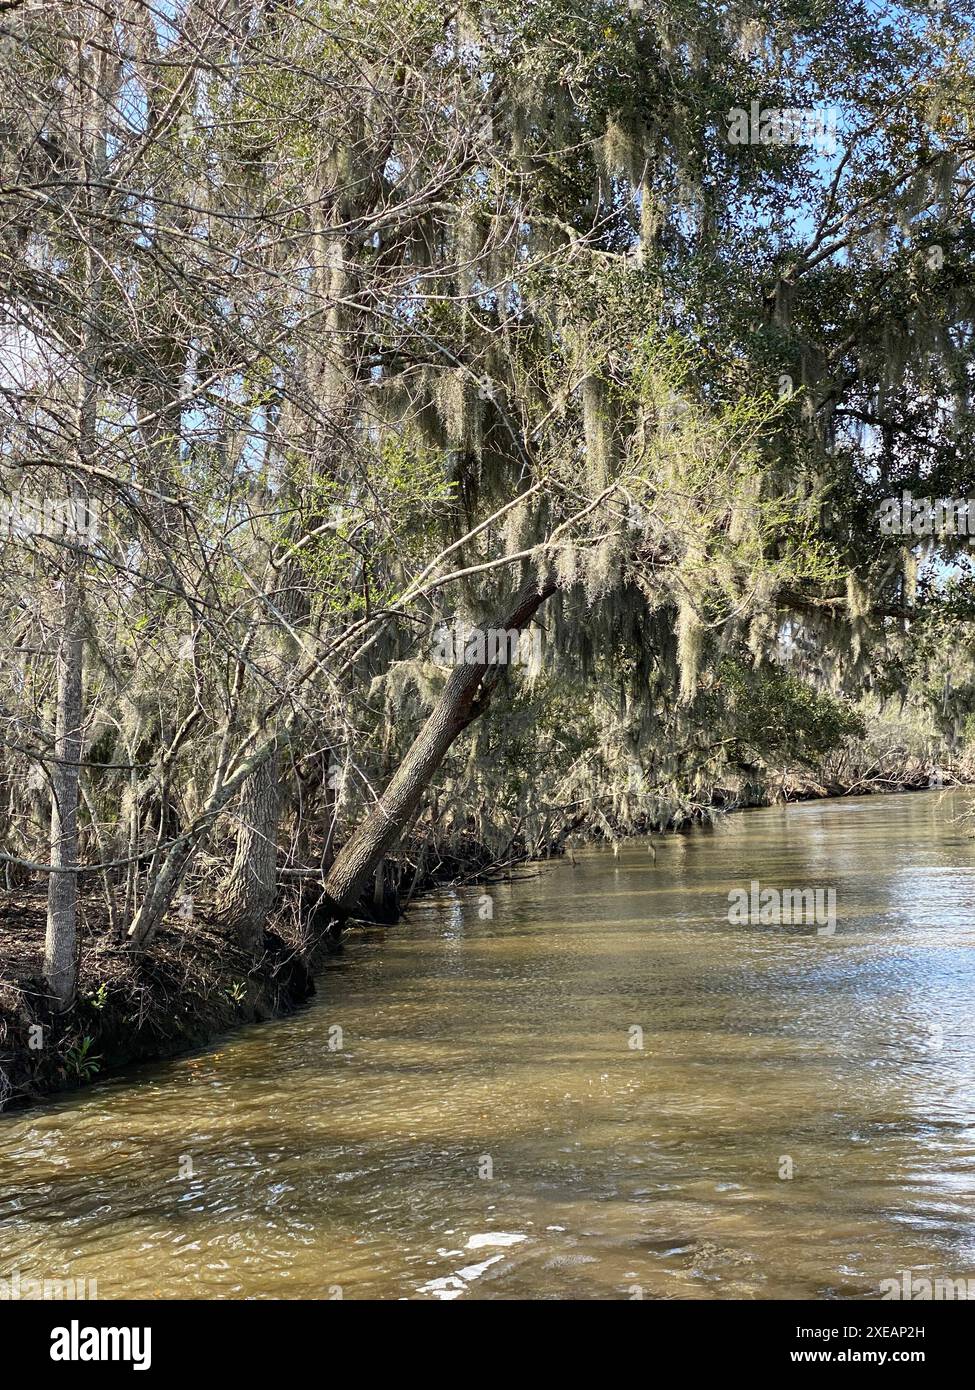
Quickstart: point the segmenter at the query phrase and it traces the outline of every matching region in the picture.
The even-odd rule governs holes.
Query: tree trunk
[[[275,904],[276,895],[277,839],[280,800],[279,789],[279,756],[276,749],[274,755],[261,765],[243,786],[238,812],[239,824],[234,861],[220,891],[220,909],[244,949],[253,952],[259,943],[264,925]]]
[[[277,735],[239,766],[229,780],[216,782],[200,815],[169,848],[161,867],[153,876],[144,899],[128,931],[128,937],[133,949],[142,950],[147,948],[170,907],[187,871],[206,842],[216,820],[240,789],[272,757],[284,736]]]
[[[57,696],[54,761],[51,779],[52,799],[50,868],[44,966],[45,979],[58,1008],[65,1009],[73,1002],[77,980],[78,823],[82,740],[82,683],[84,650],[82,601],[84,574],[83,544],[92,520],[87,493],[75,475],[67,484],[63,593],[57,664]],[[78,48],[77,91],[83,95],[77,153],[79,168],[85,180],[84,198],[88,217],[84,256],[84,325],[79,349],[76,388],[76,451],[81,465],[90,464],[97,450],[97,419],[101,341],[102,260],[91,239],[96,235],[96,214],[104,204],[103,182],[107,160],[106,129],[106,51],[103,45],[93,56],[83,42]]]
[[[45,980],[58,1008],[69,1008],[75,995],[77,948],[76,944],[79,783],[82,745],[82,684],[83,650],[80,586],[71,572],[65,577],[61,634],[57,661],[58,677],[54,762],[51,778],[52,802],[48,904],[44,967]]]
[[[378,864],[413,822],[426,789],[457,736],[486,709],[493,686],[492,676],[500,670],[498,664],[458,664],[451,672],[439,700],[381,797],[338,855],[326,879],[324,908],[339,920],[352,913]],[[555,589],[554,583],[540,587],[534,581],[523,589],[510,614],[494,626],[520,632]]]

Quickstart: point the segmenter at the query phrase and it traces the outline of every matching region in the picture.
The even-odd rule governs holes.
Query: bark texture
[[[79,774],[82,745],[82,694],[83,650],[80,589],[76,579],[69,575],[65,581],[58,659],[58,682],[54,758],[51,776],[52,802],[48,904],[44,965],[46,984],[58,1008],[65,1009],[73,1002],[76,984],[77,939]]]
[[[230,871],[221,888],[220,911],[244,950],[254,951],[259,943],[265,922],[273,909],[276,899],[277,836],[280,800],[279,791],[279,755],[276,749],[274,755],[261,765],[245,784],[241,793],[238,814],[238,830],[235,855]]]
[[[440,698],[381,797],[338,854],[326,880],[324,909],[340,920],[352,912],[380,862],[414,821],[425,791],[457,736],[486,709],[495,682],[503,667],[497,664],[463,662],[452,669]],[[521,631],[555,589],[554,583],[541,586],[534,582],[524,587],[509,613],[493,626]]]

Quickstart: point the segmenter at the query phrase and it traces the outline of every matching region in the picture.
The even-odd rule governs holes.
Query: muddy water
[[[37,1111],[0,1119],[0,1277],[96,1279],[99,1298],[125,1297],[646,1298],[877,1297],[881,1279],[901,1276],[975,1277],[975,845],[951,819],[967,796],[932,793],[774,808],[729,817],[719,830],[660,840],[655,863],[640,842],[614,856],[596,849],[481,897],[478,890],[418,907],[403,926],[355,936],[302,1015],[246,1031],[205,1054],[139,1070]],[[837,929],[728,923],[728,892],[755,879],[764,887],[835,887]]]

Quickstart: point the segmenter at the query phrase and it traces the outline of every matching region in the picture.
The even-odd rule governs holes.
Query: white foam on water
[[[492,1232],[477,1234],[470,1237],[465,1248],[471,1250],[494,1246],[508,1247],[526,1240],[527,1236],[519,1233]]]

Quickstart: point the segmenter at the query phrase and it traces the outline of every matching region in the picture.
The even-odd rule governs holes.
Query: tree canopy
[[[964,498],[972,488],[973,168],[972,6],[791,0],[774,7],[676,0],[514,0],[446,7],[423,0],[75,4],[28,0],[2,12],[1,496],[6,503],[0,595],[0,841],[8,885],[48,881],[48,973],[60,998],[71,998],[76,901],[97,882],[109,924],[142,950],[191,883],[254,943],[285,886],[308,884],[328,918],[348,915],[407,832],[416,864],[467,839],[495,854],[543,850],[580,825],[609,835],[669,824],[710,804],[715,788],[764,766],[813,765],[885,710],[910,704],[957,750],[973,713],[968,535],[885,531],[878,510],[893,496]],[[480,635],[514,634],[490,653]],[[462,634],[444,662],[443,632]]]

